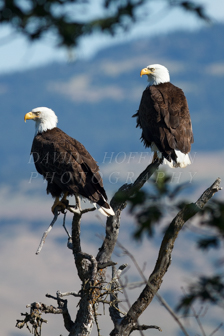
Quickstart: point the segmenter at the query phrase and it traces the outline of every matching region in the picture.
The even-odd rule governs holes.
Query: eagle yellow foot
[[[60,202],[59,197],[56,197],[55,201],[52,207],[51,208],[52,213],[54,214],[56,207],[57,207],[59,212],[60,210],[63,214],[64,212],[67,208],[69,204],[69,201],[66,199],[67,195],[64,195],[62,199],[61,200]]]

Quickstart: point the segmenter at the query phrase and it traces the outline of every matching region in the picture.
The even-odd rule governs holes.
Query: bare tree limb
[[[112,274],[111,289],[110,300],[111,304],[109,308],[109,313],[113,322],[115,327],[121,323],[122,317],[121,317],[118,305],[118,293],[117,288],[119,288],[120,287],[119,278],[122,272],[127,266],[127,264],[122,264],[117,271],[115,266],[112,267]]]
[[[195,204],[199,209],[203,209],[207,202],[212,198],[215,193],[223,189],[220,187],[221,179],[219,178],[218,177],[214,183],[213,183],[211,187],[206,190],[201,196]],[[198,209],[197,213],[199,211]]]
[[[116,265],[117,263],[110,261],[107,262],[103,264],[98,263],[98,269],[103,269],[107,267]]]
[[[148,180],[158,168],[161,162],[158,160],[149,165],[138,177],[133,184],[124,184],[113,197],[110,203],[115,213],[115,216],[108,217],[106,225],[106,234],[105,238],[96,258],[99,263],[105,263],[109,261],[113,252],[118,236],[120,225],[120,218],[122,210],[126,207],[126,200],[131,196],[135,194]]]
[[[129,335],[132,329],[139,317],[142,313],[148,306],[157,292],[161,285],[163,277],[167,271],[171,263],[171,255],[174,245],[174,243],[177,237],[179,232],[182,228],[186,221],[191,218],[202,209],[212,196],[221,189],[220,184],[221,181],[219,177],[201,196],[197,201],[197,202],[186,205],[177,215],[173,220],[169,226],[164,236],[160,249],[157,261],[154,269],[148,280],[146,285],[139,297],[134,303],[129,310],[127,314],[122,320],[118,331],[114,329],[111,333],[111,336],[117,335],[121,336]]]
[[[203,327],[201,322],[200,319],[200,313],[201,312],[197,313],[194,307],[192,306],[194,305],[191,305],[191,309],[193,313],[193,315],[195,318],[201,331],[202,335],[202,336],[206,336],[206,334]],[[185,295],[186,293],[186,292],[183,287],[182,289],[184,293]]]
[[[185,336],[189,336],[189,335],[178,317],[172,309],[167,303],[161,296],[158,292],[155,295],[160,302],[168,311],[174,319],[179,325]],[[117,245],[123,250],[126,255],[128,255],[134,264],[138,272],[142,278],[143,280],[143,282],[139,282],[139,285],[146,284],[148,284],[148,281],[145,276],[139,265],[133,255],[119,242],[117,242]],[[134,285],[136,287],[137,287],[135,283]],[[135,327],[136,329],[136,326]]]
[[[160,330],[158,331],[162,332],[162,330],[159,326],[153,325],[137,325],[139,326],[135,326],[132,331],[138,330],[142,330],[155,329]]]
[[[97,209],[94,207],[90,208],[87,208],[82,210],[82,214],[89,212],[95,211]]]
[[[98,322],[97,313],[95,308],[95,304],[93,304],[94,316],[97,329],[98,336],[101,336],[100,331],[99,323]]]
[[[58,310],[58,314],[62,314],[65,328],[69,331],[71,331],[72,327],[73,327],[74,323],[71,319],[67,306],[67,300],[61,299],[59,290],[56,294],[58,296],[56,297],[55,297],[49,294],[46,294],[46,297],[56,300],[58,304],[58,309],[54,308],[53,311],[49,311],[49,312],[54,313],[56,314]],[[47,311],[42,310],[46,313],[48,313],[48,311]],[[51,305],[50,307],[52,307]],[[40,307],[39,309],[41,309]]]
[[[40,336],[41,334],[41,330],[42,324],[43,322],[47,323],[47,320],[42,319],[41,314],[42,312],[46,314],[62,314],[63,316],[65,329],[66,328],[69,332],[74,323],[72,321],[69,313],[67,307],[67,300],[60,299],[57,295],[57,297],[51,296],[53,295],[46,294],[46,297],[48,297],[58,301],[58,307],[55,307],[51,305],[49,306],[43,303],[39,302],[35,302],[26,306],[28,308],[30,308],[30,314],[26,313],[21,315],[25,316],[24,320],[17,320],[16,328],[17,327],[21,329],[25,324],[30,331],[30,329],[28,325],[29,322],[32,326],[32,329],[34,329],[34,335],[36,336]]]
[[[208,336],[213,336],[223,325],[223,323],[222,323]]]
[[[41,240],[38,248],[36,252],[36,256],[37,255],[41,252],[43,245],[44,244],[47,237],[47,236],[51,230],[52,230],[53,226],[57,220],[58,217],[60,213],[57,208],[57,207],[55,208],[54,217],[48,228],[44,233]]]
[[[31,308],[32,310],[36,309],[42,311],[40,312],[55,314],[62,314],[62,308],[52,306],[52,305],[49,306],[43,303],[39,302],[35,302],[31,304],[29,304],[25,307],[27,308]],[[48,294],[46,294],[46,297],[51,298],[57,300],[57,298]]]
[[[80,213],[74,213],[73,217],[72,226],[72,234],[73,252],[75,258],[76,256],[76,254],[80,252],[81,252],[80,232],[80,223],[82,214]]]
[[[70,296],[81,297],[81,295],[79,293],[75,292],[68,292],[62,293],[59,291],[57,291],[57,295],[60,297],[68,296],[72,295]]]
[[[188,331],[187,333],[186,329],[180,320],[177,315],[173,310],[163,298],[159,293],[156,293],[156,296],[159,301],[166,309],[177,323],[185,336],[189,336]]]
[[[68,205],[67,208],[71,213],[76,213],[81,214],[79,213],[83,214],[89,212],[95,211],[96,209],[95,207],[83,209],[81,210],[74,205]]]
[[[33,314],[24,314],[25,318],[23,321],[17,320],[17,327],[21,327],[38,316],[38,323],[36,326],[36,336],[39,336],[41,331],[41,323],[46,321],[41,318],[41,312],[57,314],[63,314],[65,328],[70,332],[68,336],[77,336],[81,334],[87,336],[91,333],[94,321],[97,323],[98,336],[100,331],[97,319],[97,313],[99,302],[105,303],[110,305],[109,309],[111,318],[114,324],[114,328],[110,335],[113,336],[129,336],[134,330],[138,330],[142,336],[144,330],[153,328],[161,331],[160,327],[153,325],[139,325],[138,318],[150,303],[155,295],[175,319],[186,336],[189,336],[177,316],[157,292],[162,283],[163,277],[169,268],[171,261],[171,255],[177,235],[182,228],[186,221],[192,217],[203,208],[208,201],[216,192],[220,190],[220,179],[218,178],[211,187],[206,190],[196,202],[186,205],[177,215],[170,224],[164,236],[154,270],[147,280],[133,256],[126,249],[125,251],[133,260],[145,283],[145,287],[137,300],[131,305],[125,291],[125,287],[119,278],[122,272],[127,265],[121,265],[117,271],[114,262],[111,261],[111,256],[115,246],[119,232],[121,211],[126,207],[127,200],[141,188],[158,168],[161,162],[157,160],[146,168],[139,176],[133,184],[123,185],[114,196],[111,201],[111,205],[115,212],[115,216],[107,218],[106,227],[106,236],[96,258],[92,255],[82,252],[80,236],[80,228],[82,215],[87,212],[96,210],[93,208],[82,210],[80,206],[74,207],[68,204],[67,209],[73,213],[72,230],[71,236],[66,229],[69,238],[68,247],[72,249],[79,277],[82,282],[82,288],[78,293],[74,292],[68,292],[62,293],[58,291],[56,297],[47,294],[48,297],[57,300],[58,307],[48,306],[38,302],[30,305]],[[76,319],[73,323],[67,308],[67,301],[61,297],[71,295],[80,298]],[[121,316],[118,304],[118,293],[122,288],[129,306],[128,313],[123,317]],[[51,230],[60,212],[55,210],[54,218],[47,231],[45,231],[38,249],[37,254],[41,251],[43,245],[48,234]],[[107,266],[112,266],[112,279],[109,285],[104,286],[106,279],[105,275]],[[65,215],[63,225],[65,227]],[[110,301],[106,300],[110,295]],[[123,249],[122,245],[118,243]]]
[[[95,319],[97,315],[98,304],[97,299],[99,296],[100,289],[100,285],[105,273],[103,269],[98,271],[98,265],[97,261],[95,257],[89,254],[82,252],[81,248],[80,235],[80,226],[82,214],[88,211],[78,209],[74,212],[72,224],[72,248],[76,266],[78,273],[79,277],[82,282],[82,289],[80,292],[81,298],[79,304],[79,308],[76,317],[76,319],[70,331],[69,336],[90,335]],[[99,286],[95,286],[95,284],[99,284]]]

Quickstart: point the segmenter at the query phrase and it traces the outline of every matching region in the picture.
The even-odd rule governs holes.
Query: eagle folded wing
[[[52,180],[62,191],[66,187],[67,190],[71,195],[75,193],[80,194],[84,197],[89,198],[94,202],[98,201],[101,194],[107,201],[107,197],[103,186],[102,179],[99,173],[99,168],[96,162],[81,143],[70,137],[59,129],[58,132],[54,129],[53,137],[48,138],[44,133],[36,136],[34,140],[31,152],[33,153],[35,165],[38,172],[46,178],[48,182],[48,192],[51,192],[55,186],[51,185]],[[43,138],[46,146],[42,146],[43,142]],[[54,142],[54,137],[58,139]]]
[[[179,150],[185,154],[189,152],[191,147],[191,143],[193,143],[193,137],[192,128],[188,106],[187,101],[184,94],[182,90],[170,83],[165,83],[150,87],[151,95],[153,101],[153,105],[156,112],[158,121],[155,127],[157,126],[159,130],[159,145],[161,144],[163,150],[168,154],[170,151],[170,149]]]

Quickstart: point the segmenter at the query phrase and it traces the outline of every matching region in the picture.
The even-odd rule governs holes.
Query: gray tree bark
[[[80,237],[80,225],[82,216],[87,210],[79,210],[74,211],[72,226],[72,243],[68,245],[72,250],[79,277],[82,283],[81,290],[77,293],[57,293],[57,297],[49,296],[57,301],[59,307],[47,306],[44,304],[36,302],[30,305],[31,309],[30,315],[26,313],[23,321],[17,319],[17,327],[21,328],[28,322],[33,323],[34,318],[39,321],[35,329],[41,328],[41,323],[46,321],[40,318],[41,312],[58,314],[62,314],[65,328],[69,331],[69,336],[86,336],[90,335],[95,321],[99,332],[97,317],[98,304],[102,302],[110,304],[109,309],[110,315],[114,325],[114,329],[110,333],[111,336],[128,336],[135,330],[145,330],[151,328],[161,329],[156,326],[147,326],[138,324],[139,317],[151,302],[162,284],[163,278],[171,263],[171,256],[177,236],[187,220],[191,218],[201,210],[216,192],[220,190],[220,181],[219,177],[201,196],[196,202],[186,205],[176,216],[172,221],[166,231],[163,238],[154,270],[147,280],[142,273],[142,275],[145,285],[137,300],[131,305],[129,310],[123,318],[119,312],[119,308],[118,291],[120,286],[119,281],[120,274],[127,265],[122,265],[117,271],[111,259],[111,257],[117,241],[120,225],[121,212],[126,206],[126,200],[137,192],[159,167],[160,162],[156,161],[148,166],[139,176],[133,184],[126,184],[122,186],[114,196],[110,203],[114,210],[116,216],[108,217],[106,224],[106,233],[102,244],[96,257],[82,251]],[[72,320],[67,308],[67,301],[61,298],[67,295],[74,295],[80,297],[76,319]],[[105,291],[106,273],[107,266],[112,266],[113,271],[110,289]],[[109,302],[104,298],[110,296]]]

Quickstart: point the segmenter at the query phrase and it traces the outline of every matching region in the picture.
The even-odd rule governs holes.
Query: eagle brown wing
[[[153,141],[159,150],[167,160],[171,161],[172,158],[176,162],[176,155],[174,149],[179,150],[185,154],[189,153],[193,142],[192,126],[186,97],[181,89],[168,82],[157,85],[153,85],[146,88],[143,93],[138,112],[133,116],[137,116],[137,127],[139,126],[142,130],[142,139],[146,147],[150,147]]]
[[[36,168],[39,173],[43,175],[48,182],[47,192],[52,194],[53,197],[59,196],[63,193],[68,192],[69,195],[79,194],[87,198],[93,202],[97,203],[101,206],[105,206],[105,200],[107,200],[107,196],[103,186],[102,178],[99,173],[99,168],[96,162],[82,144],[69,136],[61,130],[57,128],[53,128],[35,136],[32,147],[31,152],[33,155]]]

